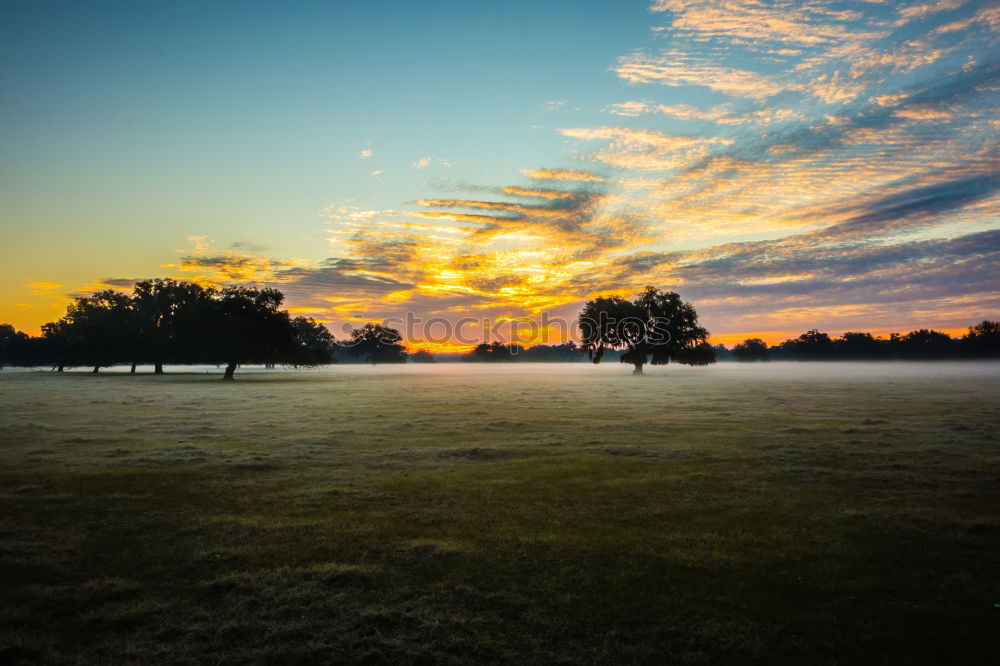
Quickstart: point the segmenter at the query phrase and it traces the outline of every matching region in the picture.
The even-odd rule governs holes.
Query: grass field
[[[235,384],[199,373],[165,375],[0,372],[0,663],[707,663],[989,663],[1000,650],[1000,364],[778,364],[721,364],[708,368],[649,368],[644,378],[619,365],[337,367],[322,371],[238,373]]]

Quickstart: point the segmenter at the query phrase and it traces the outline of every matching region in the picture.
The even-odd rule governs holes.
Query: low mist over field
[[[238,384],[220,382],[215,367],[164,375],[10,372],[0,373],[0,488],[4,519],[0,555],[4,580],[0,641],[19,663],[110,662],[196,663],[295,662],[656,662],[666,653],[674,663],[794,662],[807,653],[813,663],[978,659],[997,649],[1000,451],[995,397],[1000,389],[1000,366],[994,363],[779,363],[653,368],[637,379],[618,364],[479,365],[457,363],[267,371],[244,368]]]
[[[880,665],[996,663],[1000,648],[1000,0],[593,0],[233,2],[13,0],[0,8],[0,666],[237,665]]]
[[[686,382],[713,383],[717,381],[820,382],[833,379],[873,381],[891,381],[912,378],[931,379],[938,377],[954,380],[996,377],[1000,372],[1000,361],[987,360],[982,362],[952,361],[926,362],[895,361],[861,362],[813,362],[779,361],[752,363],[719,363],[701,368],[673,366],[648,370],[654,385],[660,389],[674,391]],[[647,384],[629,381],[627,367],[617,363],[518,363],[487,365],[464,363],[458,358],[430,364],[396,364],[380,365],[354,364],[328,365],[310,368],[269,368],[262,366],[242,366],[239,370],[241,379],[253,382],[346,381],[389,375],[418,376],[427,381],[451,377],[516,383],[524,378],[548,386],[562,382],[601,382],[617,379],[630,390],[642,389]],[[219,379],[223,368],[215,365],[168,366],[164,369],[171,379],[146,379],[173,385],[196,385],[204,379]],[[33,368],[10,368],[3,371],[7,374],[50,374],[48,370]],[[113,366],[101,370],[102,374],[131,374],[129,366]],[[66,374],[91,375],[90,368],[66,369]],[[151,366],[138,366],[138,374],[149,373]],[[137,377],[137,386],[150,386]]]

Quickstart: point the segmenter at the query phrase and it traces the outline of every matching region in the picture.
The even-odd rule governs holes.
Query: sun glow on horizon
[[[55,133],[25,106],[12,109],[6,142],[25,165],[63,163],[64,167],[24,168],[5,190],[5,218],[16,233],[0,296],[0,319],[35,332],[74,296],[103,288],[124,289],[137,278],[170,277],[211,285],[256,284],[281,288],[291,313],[313,316],[334,325],[417,313],[422,317],[575,316],[585,299],[615,293],[629,298],[647,284],[678,292],[696,306],[714,340],[793,337],[807,329],[884,331],[923,328],[956,331],[1000,311],[1000,293],[990,278],[1000,257],[1000,136],[994,112],[1000,102],[1000,67],[990,55],[1000,32],[997,8],[968,1],[865,3],[846,11],[833,0],[791,6],[750,0],[691,2],[656,0],[648,9],[589,7],[576,18],[580,36],[612,69],[585,58],[559,66],[593,68],[541,106],[525,94],[478,84],[473,94],[430,97],[403,109],[395,92],[411,84],[405,68],[373,63],[363,39],[338,55],[343,78],[368,91],[353,110],[308,87],[311,103],[297,80],[288,81],[254,114],[213,115],[212,104],[184,105],[205,96],[223,109],[232,100],[214,95],[200,72],[178,72],[177,91],[153,104],[133,80],[123,89],[148,103],[124,109],[105,106],[122,95],[101,75],[130,57],[126,43],[109,41],[110,61],[86,48],[53,50],[53,61],[18,60],[10,88],[33,104],[37,88],[56,94],[63,68],[89,83],[62,105],[47,103]],[[64,110],[89,105],[141,127],[160,127],[164,138],[148,130],[145,145],[118,127],[79,117],[100,141],[93,143]],[[224,33],[193,44],[216,79],[239,82],[243,68],[215,57]],[[431,47],[413,53],[386,47],[434,73],[457,64]],[[542,87],[554,66],[544,59],[520,70],[526,82]],[[605,26],[611,16],[636,29],[624,44]],[[321,71],[277,49],[284,71]],[[99,154],[98,145],[115,149],[107,161],[72,162],[74,154]],[[572,35],[540,37],[534,50],[572,43]],[[168,28],[139,22],[127,26],[152,39]],[[303,128],[278,137],[273,128],[287,125],[293,113]],[[147,65],[172,71],[175,65],[143,52]],[[523,49],[512,49],[497,65],[521,63]],[[472,52],[463,62],[485,71],[491,65]],[[245,136],[258,136],[261,150],[246,154]],[[94,195],[68,195],[77,180]],[[329,108],[325,116],[312,118],[302,108]],[[317,147],[317,137],[333,132],[337,141]],[[502,100],[504,112],[492,112],[485,100]],[[62,249],[48,239],[75,234]]]

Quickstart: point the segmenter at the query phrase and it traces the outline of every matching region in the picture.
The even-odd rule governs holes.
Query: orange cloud
[[[576,170],[548,169],[525,169],[520,172],[528,178],[539,180],[568,181],[571,182],[606,182],[604,177],[588,172]]]

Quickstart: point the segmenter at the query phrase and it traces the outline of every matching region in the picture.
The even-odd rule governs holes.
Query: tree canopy
[[[312,320],[291,320],[288,312],[280,309],[284,297],[279,290],[251,287],[228,287],[220,289],[174,280],[152,280],[137,283],[131,294],[110,290],[75,298],[61,319],[42,325],[42,337],[30,338],[0,325],[0,361],[20,365],[49,365],[61,370],[65,367],[86,366],[97,372],[100,368],[121,363],[131,363],[133,372],[138,363],[153,363],[158,374],[164,363],[212,363],[226,365],[224,379],[232,379],[239,364],[256,363],[307,365],[330,362],[329,349],[334,340],[324,326]],[[8,337],[20,341],[16,344],[7,342]]]
[[[206,361],[226,363],[225,379],[232,379],[238,365],[248,363],[285,363],[299,365],[315,365],[315,358],[298,337],[287,311],[279,310],[284,297],[279,290],[250,287],[228,287],[218,291],[211,290],[208,310],[202,324],[206,343],[203,349]]]
[[[380,363],[401,363],[406,362],[407,354],[405,347],[401,344],[402,338],[397,330],[373,322],[369,322],[359,329],[352,330],[351,335],[352,339],[349,351],[353,356],[373,365]]]
[[[683,301],[677,293],[658,291],[654,286],[649,286],[632,301],[616,296],[597,298],[586,303],[579,317],[582,339],[581,348],[587,351],[590,359],[595,363],[600,363],[606,349],[623,350],[620,362],[634,365],[634,374],[642,374],[644,364],[663,365],[671,362],[692,365],[705,365],[715,362],[715,350],[707,341],[709,332],[699,325],[696,311],[692,305]]]
[[[499,341],[495,341],[490,343],[482,343],[478,345],[468,354],[462,360],[467,361],[496,362],[507,362],[516,360],[519,354],[523,351],[522,348],[516,345],[509,345]]]
[[[29,336],[23,332],[17,331],[11,324],[0,324],[0,370],[6,365],[18,364],[18,362],[26,352],[26,347],[29,340]]]
[[[336,345],[336,341],[333,336],[323,324],[317,322],[312,318],[307,318],[299,316],[291,320],[296,337],[305,347],[315,363],[324,364],[333,362],[333,352]]]
[[[749,338],[735,345],[732,351],[736,360],[741,361],[764,361],[769,359],[767,344],[761,338]]]
[[[123,362],[131,362],[140,354],[138,336],[138,322],[133,301],[127,295],[111,290],[104,290],[90,296],[77,298],[68,307],[60,328],[67,340],[72,354],[71,360],[73,364],[93,367],[95,373],[101,368]]]
[[[134,287],[133,298],[138,320],[139,334],[143,341],[141,361],[153,363],[157,374],[162,373],[164,362],[194,362],[201,356],[201,335],[204,315],[215,292],[196,283],[172,280],[156,279],[138,282]]]

